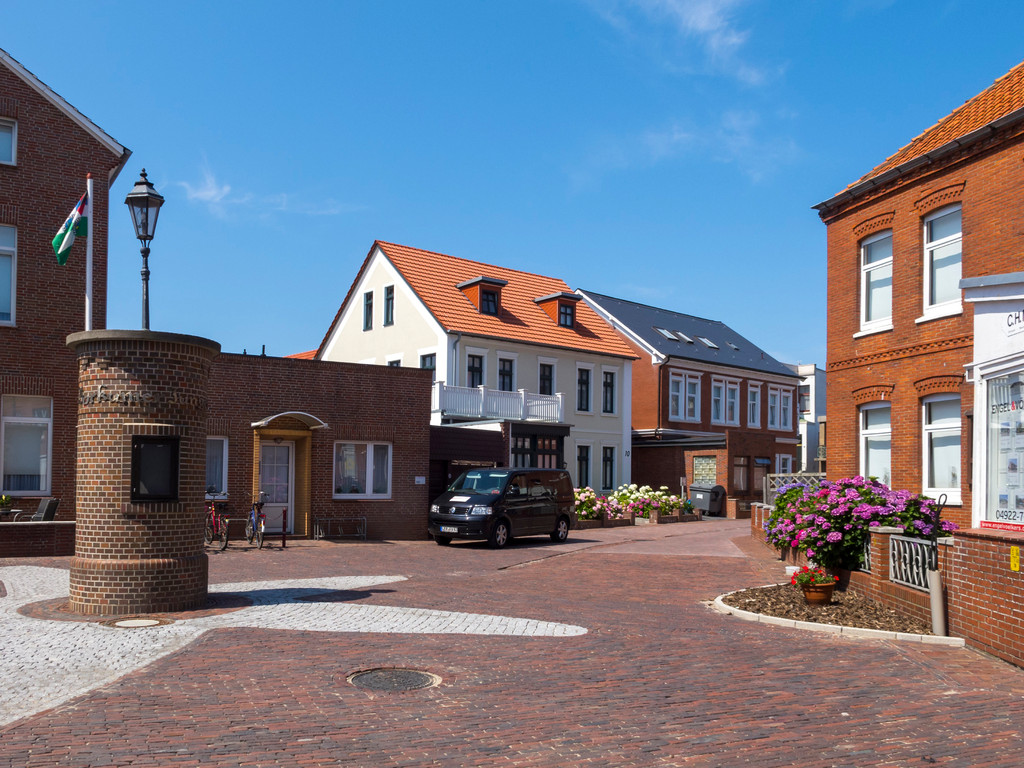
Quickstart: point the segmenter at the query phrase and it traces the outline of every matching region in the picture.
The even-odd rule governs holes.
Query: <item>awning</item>
[[[271,416],[266,417],[260,420],[251,423],[251,428],[259,428],[268,426],[273,421],[279,418],[288,417],[293,418],[300,421],[304,424],[311,430],[325,428],[328,426],[325,422],[310,414],[303,412],[291,411],[289,412],[284,412]]]

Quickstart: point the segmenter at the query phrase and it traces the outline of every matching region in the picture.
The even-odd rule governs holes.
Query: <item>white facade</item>
[[[589,454],[589,486],[604,488],[611,462],[611,489],[631,481],[631,419],[632,361],[628,358],[445,330],[417,294],[379,247],[375,247],[321,349],[320,358],[325,360],[408,367],[427,367],[433,362],[435,382],[431,422],[507,420],[566,425],[570,431],[564,439],[563,460],[575,483],[580,484],[579,456]],[[470,357],[483,368],[480,385],[468,387]],[[589,403],[579,403],[581,370],[583,378],[589,377]],[[551,395],[541,395],[542,366],[551,378]],[[613,390],[606,399],[606,385]]]
[[[817,461],[820,431],[819,421],[826,413],[825,371],[812,364],[786,365],[801,377],[797,398],[797,410],[800,439],[800,452],[797,470],[803,472],[822,472],[822,463]]]

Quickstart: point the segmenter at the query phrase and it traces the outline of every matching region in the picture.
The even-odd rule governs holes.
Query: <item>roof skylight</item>
[[[697,338],[704,344],[708,347],[714,349],[720,348],[713,342],[707,338],[701,336]]]
[[[655,326],[653,326],[654,330],[655,330],[669,340],[675,341],[679,341],[679,338],[673,332],[663,328]]]

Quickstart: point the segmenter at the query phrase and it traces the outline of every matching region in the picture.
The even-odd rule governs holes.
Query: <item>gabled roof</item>
[[[582,303],[577,303],[574,328],[560,327],[533,299],[572,291],[567,284],[558,279],[376,240],[318,350],[319,355],[340,319],[373,255],[378,248],[400,274],[445,332],[540,345],[634,359],[636,354],[603,319]],[[458,285],[482,276],[507,283],[501,287],[500,311],[498,315],[482,314]]]
[[[832,199],[814,207],[819,209],[828,207],[833,203],[865,190],[891,176],[896,176],[918,165],[937,160],[943,155],[990,136],[998,128],[1024,120],[1024,61],[998,79],[988,88],[972,98],[936,123]]]
[[[798,379],[793,371],[720,321],[711,320],[612,297],[583,289],[578,292],[628,335],[634,337],[640,344],[661,356],[750,370]]]
[[[302,352],[284,356],[292,359],[315,359],[316,354],[318,350],[310,350]]]
[[[109,182],[113,182],[131,154],[131,150],[127,149],[40,80],[7,52],[0,47],[0,62],[14,73],[104,146],[114,155],[120,158],[120,162],[111,171]]]

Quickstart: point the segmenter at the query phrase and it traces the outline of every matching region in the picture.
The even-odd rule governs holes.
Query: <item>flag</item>
[[[86,235],[88,231],[88,220],[91,214],[91,202],[87,191],[80,199],[52,241],[53,249],[59,264],[63,266],[66,262],[71,248],[77,235]]]

